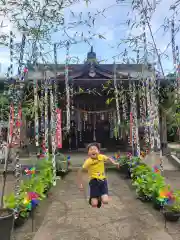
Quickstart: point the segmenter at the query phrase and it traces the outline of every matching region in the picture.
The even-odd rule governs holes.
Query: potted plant
[[[172,221],[174,222],[179,220],[180,216],[180,191],[175,191],[173,194],[172,192],[170,197],[169,195],[169,198],[167,202],[164,206],[163,212],[164,214],[165,219],[168,221]]]
[[[14,224],[14,210],[12,209],[5,208],[1,208],[0,211],[0,233],[1,239],[6,240],[12,239],[11,238],[12,231]]]
[[[145,163],[140,163],[139,165],[131,169],[132,182],[133,181],[135,181],[137,177],[140,178],[138,177],[144,176],[152,171],[150,169],[147,165],[143,164]]]
[[[153,190],[152,199],[154,209],[159,210],[163,208],[165,202],[164,197],[163,199],[160,195],[160,193],[165,187],[168,188],[170,187],[168,185],[167,187],[164,180],[164,176],[163,178],[160,174],[153,173],[152,176],[154,180],[154,183],[152,187]]]
[[[121,167],[120,166],[119,170],[121,173],[125,173],[125,175],[128,171],[129,166],[128,163],[128,157],[124,155],[125,156],[122,156],[118,159],[117,160],[119,163]]]

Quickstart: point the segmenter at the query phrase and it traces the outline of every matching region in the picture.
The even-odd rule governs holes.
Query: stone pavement
[[[128,185],[128,181],[124,180],[118,173],[110,171],[108,173],[110,196],[111,194],[111,200],[109,204],[99,209],[94,209],[89,206],[85,197],[78,189],[76,183],[76,174],[78,173],[73,172],[68,175],[65,180],[60,181],[56,187],[57,191],[52,200],[52,203],[47,211],[46,215],[42,224],[35,236],[33,240],[92,240],[135,240],[173,240],[180,239],[180,235],[176,238],[172,237],[165,231],[163,218],[159,220],[151,213],[151,208],[146,207],[146,204],[136,199],[134,191],[131,190]],[[86,182],[87,180],[87,176],[85,176]]]

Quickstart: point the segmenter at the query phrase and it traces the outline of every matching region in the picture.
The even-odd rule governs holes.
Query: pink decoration
[[[28,69],[26,68],[24,68],[24,73],[27,73],[28,71]]]
[[[61,120],[61,109],[57,108],[56,110],[57,116],[57,120],[56,135],[56,142],[57,148],[62,148],[62,135]]]

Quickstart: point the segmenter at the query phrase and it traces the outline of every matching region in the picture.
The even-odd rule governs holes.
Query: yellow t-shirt
[[[82,167],[83,169],[87,169],[88,170],[88,174],[91,180],[92,179],[94,178],[99,179],[104,179],[106,178],[105,173],[105,169],[104,162],[108,160],[108,157],[104,155],[100,154],[99,154],[97,158],[97,159],[88,158],[84,163]]]

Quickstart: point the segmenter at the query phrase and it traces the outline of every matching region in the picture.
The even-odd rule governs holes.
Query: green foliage
[[[58,172],[61,171],[67,170],[67,160],[66,156],[60,153],[57,153],[56,156],[55,160],[56,158],[56,169]]]
[[[172,212],[179,213],[180,211],[180,190],[175,191],[173,193],[174,199],[173,203],[167,204],[166,203],[164,207],[166,211],[170,211]]]
[[[28,217],[30,209],[28,208],[26,203],[23,201],[26,199],[28,191],[29,192],[36,192],[39,196],[39,200],[41,200],[45,198],[45,196],[44,191],[52,186],[52,181],[53,176],[52,169],[52,158],[53,157],[49,156],[49,159],[42,159],[38,161],[37,168],[40,172],[30,178],[25,179],[21,184],[20,189],[20,194],[18,198],[18,200],[12,192],[9,196],[4,196],[4,203],[5,207],[13,209],[18,209],[19,213],[20,213],[21,217]]]
[[[138,196],[143,197],[141,196],[145,196],[160,204],[162,206],[164,206],[164,210],[167,211],[175,212],[179,213],[180,211],[180,190],[172,192],[172,196],[174,197],[174,200],[166,203],[165,199],[161,197],[160,193],[165,191],[165,190],[170,193],[170,185],[166,185],[164,177],[157,173],[152,172],[151,168],[149,167],[145,164],[139,159],[134,157],[130,160],[132,161],[126,161],[129,165],[131,169],[132,183],[132,185],[136,188],[136,192]]]
[[[8,107],[10,106],[8,97],[2,94],[1,96],[0,94],[0,118],[4,121],[8,121],[10,108]]]

